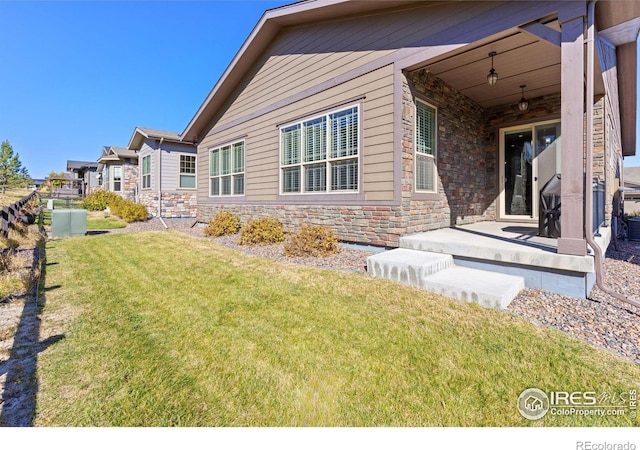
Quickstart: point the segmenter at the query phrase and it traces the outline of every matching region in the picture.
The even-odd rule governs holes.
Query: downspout
[[[602,249],[595,241],[593,233],[593,194],[588,187],[591,186],[593,175],[593,122],[594,110],[593,106],[594,92],[594,43],[595,35],[594,30],[595,8],[595,4],[597,0],[588,1],[587,26],[587,57],[586,61],[587,67],[586,108],[586,139],[585,190],[585,211],[584,222],[585,234],[587,242],[594,252],[594,265],[596,276],[596,284],[601,291],[619,300],[634,306],[640,308],[640,302],[631,299],[611,289],[604,285],[604,265],[603,267],[604,255]]]
[[[165,228],[165,229],[169,229],[167,225],[164,221],[161,215],[162,201],[162,161],[161,163],[162,157],[162,145],[165,138],[161,137],[158,144],[158,204],[158,209],[157,216]]]

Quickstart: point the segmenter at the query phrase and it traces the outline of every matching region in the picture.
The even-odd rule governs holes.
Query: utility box
[[[52,211],[51,220],[51,231],[52,237],[57,237],[78,236],[85,235],[87,231],[87,211],[84,209],[56,209]]]

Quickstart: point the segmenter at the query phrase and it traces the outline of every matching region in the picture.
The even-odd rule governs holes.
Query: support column
[[[561,173],[562,180],[561,189],[561,237],[558,241],[558,253],[583,256],[587,254],[587,246],[584,234],[584,84],[584,16],[580,16],[562,23],[561,28],[562,35],[561,50],[561,114],[562,136]]]

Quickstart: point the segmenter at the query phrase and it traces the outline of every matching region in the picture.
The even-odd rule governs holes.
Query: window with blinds
[[[303,120],[297,123],[280,128],[281,166],[281,190],[282,194],[299,193],[353,192],[358,190],[359,156],[359,106],[354,106],[341,110],[328,112],[318,117]]]
[[[416,153],[415,164],[415,189],[419,192],[436,192],[437,188],[436,145],[437,140],[436,119],[436,110],[435,108],[420,101],[416,101],[416,120],[415,127],[416,133],[415,140],[416,144],[415,149]]]
[[[245,145],[244,141],[239,141],[234,143],[219,147],[210,150],[209,155],[209,160],[210,196],[221,196],[244,195],[245,189]]]
[[[142,189],[147,189],[151,188],[151,155],[147,155],[142,158]]]

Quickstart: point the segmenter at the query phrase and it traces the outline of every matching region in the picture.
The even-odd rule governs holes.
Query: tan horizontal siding
[[[216,133],[215,127],[199,146],[198,186],[199,200],[204,203],[218,201],[208,198],[208,148],[229,142],[240,136],[246,136],[245,179],[245,199],[249,202],[274,202],[279,194],[279,126],[291,121],[297,121],[314,114],[324,112],[340,104],[341,99],[364,97],[361,110],[363,147],[362,151],[363,165],[363,183],[375,190],[386,189],[393,184],[393,66],[386,66],[323,92],[256,117],[249,117],[243,122]],[[369,151],[373,152],[374,170],[367,168]],[[366,176],[371,173],[376,173],[376,178],[369,181]],[[393,189],[387,194],[387,199],[393,199]]]
[[[262,61],[219,124],[234,120],[266,103],[272,103],[331,79],[401,48],[412,47],[415,43],[448,30],[451,25],[450,19],[467,20],[498,6],[498,3],[490,4],[475,2],[454,2],[454,4],[423,4],[400,10],[301,26],[284,30],[270,49],[270,56]]]

